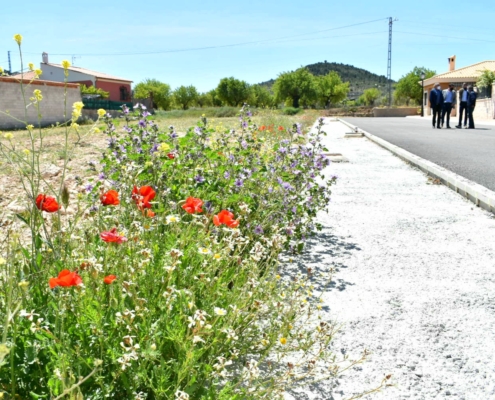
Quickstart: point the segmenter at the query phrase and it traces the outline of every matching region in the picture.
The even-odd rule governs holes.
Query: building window
[[[123,86],[121,86],[120,89],[120,100],[123,101],[127,101],[129,97],[129,95],[127,87]]]

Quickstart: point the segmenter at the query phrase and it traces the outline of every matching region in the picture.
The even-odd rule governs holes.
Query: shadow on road
[[[336,289],[342,291],[355,284],[338,277],[339,270],[347,267],[345,259],[350,257],[355,251],[361,251],[360,247],[348,238],[334,235],[331,228],[326,227],[308,240],[302,254],[292,257],[284,254],[283,261],[287,262],[284,267],[284,272],[292,276],[299,274],[305,276],[309,276],[311,283],[316,291],[322,292]]]

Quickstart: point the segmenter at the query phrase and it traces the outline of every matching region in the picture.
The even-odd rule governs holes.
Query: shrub
[[[285,115],[294,115],[298,114],[301,110],[300,108],[288,107],[286,107],[282,109],[282,114]]]

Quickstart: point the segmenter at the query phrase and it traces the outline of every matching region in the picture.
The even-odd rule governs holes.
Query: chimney
[[[455,66],[456,56],[454,55],[448,58],[449,66],[449,71],[453,71],[455,70]]]
[[[42,61],[44,64],[48,64],[48,53],[44,52],[42,54]]]

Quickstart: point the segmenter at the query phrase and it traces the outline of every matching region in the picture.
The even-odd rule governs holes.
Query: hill
[[[383,75],[378,75],[361,68],[353,67],[355,66],[339,63],[330,63],[326,61],[312,64],[306,66],[311,73],[316,76],[321,75],[325,75],[331,71],[336,71],[340,76],[344,82],[350,82],[350,86],[349,99],[356,99],[368,88],[376,87],[386,94],[388,79]],[[275,79],[270,80],[259,84],[271,88],[275,81]],[[396,82],[392,81],[392,85]]]

